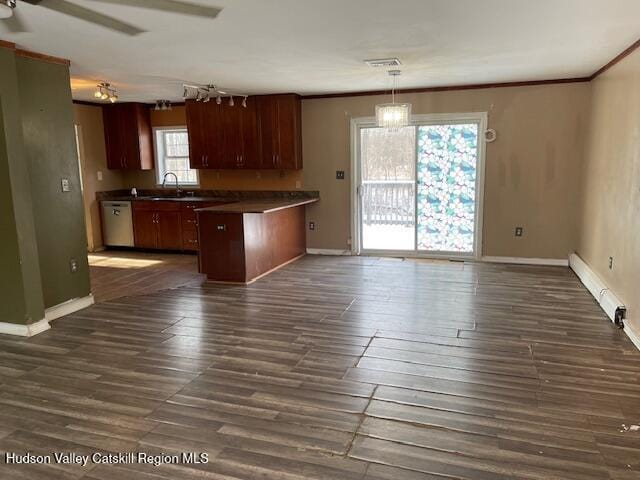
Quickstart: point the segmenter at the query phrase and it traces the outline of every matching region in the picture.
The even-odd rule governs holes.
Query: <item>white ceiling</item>
[[[362,59],[397,56],[403,63],[402,88],[562,78],[590,75],[640,37],[640,0],[220,0],[189,0],[193,2],[225,8],[216,19],[206,19],[83,0],[70,0],[149,30],[134,38],[19,1],[18,6],[33,33],[10,34],[0,25],[0,38],[30,50],[70,59],[74,99],[92,100],[96,82],[105,80],[117,86],[122,100],[152,101],[156,99],[181,100],[181,82],[212,83],[244,94],[294,92],[302,94],[328,93],[385,89],[390,85],[385,71],[365,66]]]

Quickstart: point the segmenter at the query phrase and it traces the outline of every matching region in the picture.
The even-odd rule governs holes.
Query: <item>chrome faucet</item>
[[[179,186],[179,183],[178,178],[176,174],[172,172],[166,172],[164,176],[162,186],[164,189],[167,181],[167,176],[171,175],[175,178],[176,192],[176,196],[180,196],[182,192],[182,191]]]

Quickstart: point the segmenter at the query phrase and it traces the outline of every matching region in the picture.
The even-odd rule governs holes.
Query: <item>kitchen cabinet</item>
[[[190,165],[194,169],[302,169],[300,114],[300,98],[296,95],[270,95],[268,96],[247,97],[247,108],[241,106],[241,99],[237,99],[234,106],[230,106],[226,97],[219,106],[215,101],[201,102],[190,100],[186,101],[186,111],[190,148]]]
[[[262,168],[281,169],[302,169],[301,98],[292,94],[284,95],[269,95],[256,97],[259,123],[260,141]]]
[[[188,135],[189,137],[190,167],[196,169],[219,168],[224,156],[224,146],[222,105],[218,105],[214,102],[197,102],[193,100],[186,100],[186,114]]]
[[[181,250],[183,246],[181,222],[180,207],[177,202],[155,201],[134,201],[133,206],[134,241],[137,248],[172,250]]]
[[[108,169],[132,170],[149,170],[153,168],[153,148],[149,109],[147,105],[136,103],[122,103],[118,104],[108,105],[103,106],[103,118],[107,159],[107,165]]]

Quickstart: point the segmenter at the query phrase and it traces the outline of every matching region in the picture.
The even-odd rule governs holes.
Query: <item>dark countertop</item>
[[[130,189],[124,189],[96,192],[96,200],[101,201],[166,201],[189,202],[221,202],[256,201],[260,202],[265,201],[293,201],[319,198],[319,192],[298,190],[292,191],[252,191],[248,190],[242,191],[226,190],[192,189],[187,190],[188,194],[192,192],[193,196],[185,195],[178,197],[169,189],[139,189],[137,197],[130,196]]]
[[[234,198],[208,197],[169,197],[171,196],[163,197],[139,196],[135,197],[131,196],[115,196],[113,197],[103,198],[102,201],[162,201],[185,202],[190,202],[194,203],[201,202],[235,202],[238,200]]]
[[[317,202],[319,198],[301,198],[289,200],[280,199],[264,200],[242,200],[231,203],[198,209],[194,210],[199,213],[267,213],[275,211],[309,204]]]

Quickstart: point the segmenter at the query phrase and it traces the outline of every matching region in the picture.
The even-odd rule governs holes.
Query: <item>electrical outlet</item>
[[[315,230],[315,222],[311,221],[310,223],[309,221],[309,230]]]
[[[72,258],[69,262],[70,268],[71,273],[76,273],[78,270],[78,264],[76,259]]]
[[[302,188],[302,184],[301,181],[297,180],[295,184],[295,188],[298,189]]]
[[[341,180],[345,179],[345,172],[343,171],[336,171],[336,179]]]
[[[518,237],[522,237],[523,235],[523,227],[516,227],[515,230],[515,236]]]
[[[614,269],[613,268],[613,261],[614,261],[613,257],[609,257],[609,260],[608,265],[610,270]]]
[[[62,192],[69,192],[70,190],[70,184],[69,179],[65,178],[62,178],[61,182]]]
[[[97,179],[98,181],[102,181],[103,179],[103,172],[101,171],[97,171]]]

